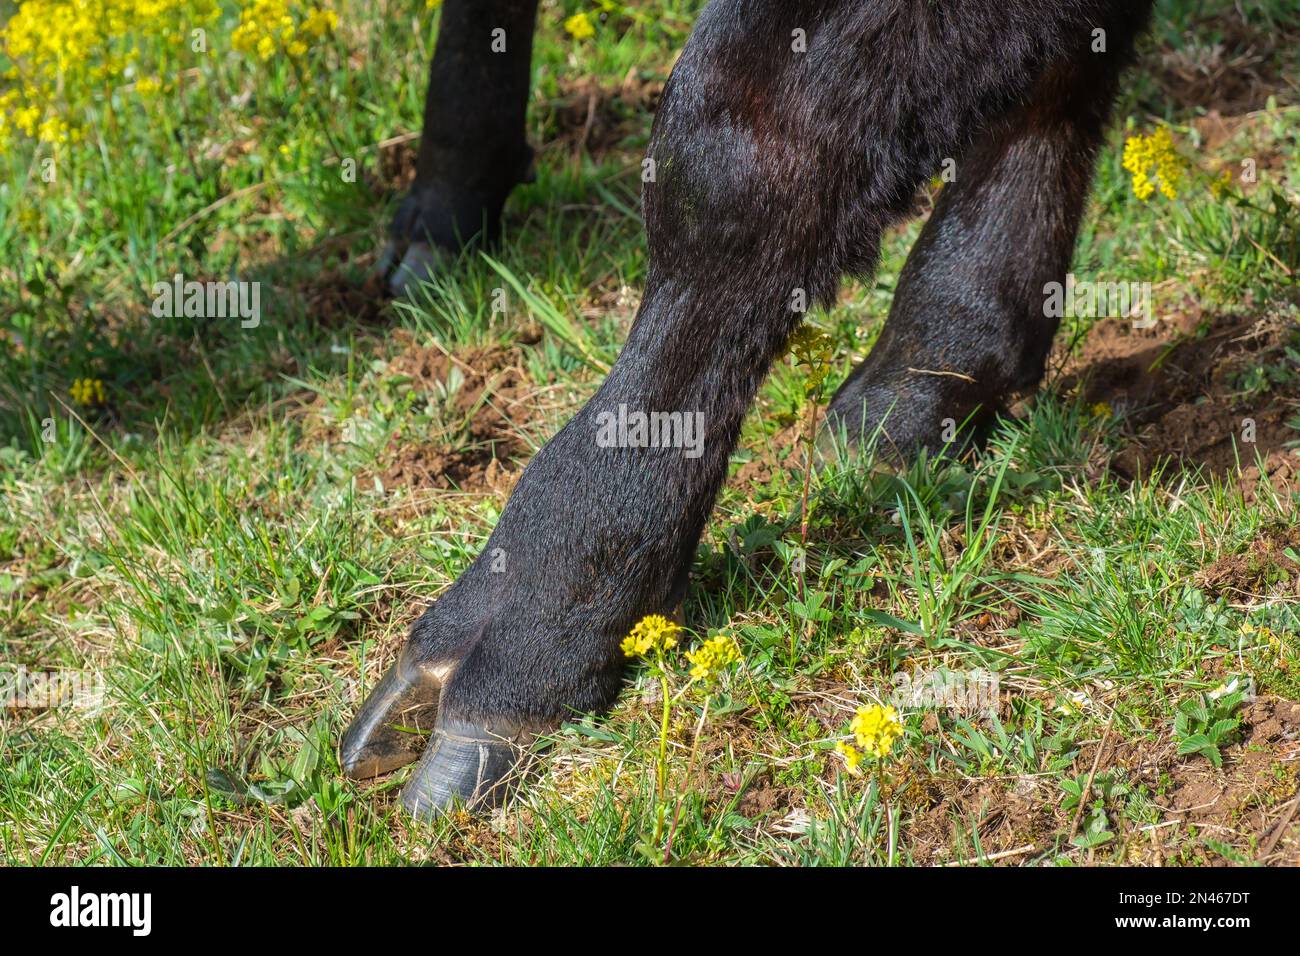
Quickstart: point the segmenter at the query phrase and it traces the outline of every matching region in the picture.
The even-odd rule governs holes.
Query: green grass
[[[33,174],[49,151],[20,147],[0,157],[0,630],[4,665],[99,674],[106,693],[99,709],[0,709],[0,855],[10,863],[336,864],[387,863],[909,865],[997,858],[1009,863],[1147,863],[1155,831],[1162,862],[1245,862],[1260,848],[1245,811],[1230,827],[1159,826],[1187,775],[1241,772],[1248,744],[1226,741],[1220,771],[1202,754],[1174,754],[1179,708],[1239,676],[1265,698],[1300,699],[1300,593],[1284,560],[1261,569],[1251,594],[1207,585],[1205,570],[1296,523],[1295,485],[1253,495],[1234,477],[1175,461],[1134,482],[1109,465],[1136,436],[1123,407],[1109,414],[1064,385],[1023,404],[979,455],[890,471],[860,457],[833,461],[814,477],[805,577],[795,575],[803,476],[793,451],[807,370],[782,363],[765,384],[735,459],[758,477],[728,483],[699,548],[684,619],[692,634],[734,633],[746,661],[714,694],[697,740],[703,697],[692,688],[673,707],[668,749],[671,850],[657,833],[658,682],[638,667],[608,718],[577,717],[558,733],[541,775],[519,800],[489,819],[454,816],[427,827],[404,819],[394,799],[406,773],[359,785],[339,775],[337,737],[420,610],[477,555],[505,501],[504,486],[420,487],[383,478],[395,455],[423,444],[457,451],[476,441],[472,417],[499,397],[478,395],[459,368],[435,383],[402,372],[403,355],[506,356],[523,381],[512,446],[523,460],[595,389],[631,324],[647,267],[638,206],[640,160],[652,117],[635,88],[664,79],[700,5],[696,0],[627,3],[578,44],[559,25],[580,2],[544,3],[528,132],[539,151],[537,183],[519,188],[507,208],[507,242],[489,256],[471,257],[408,304],[378,306],[359,289],[399,193],[392,169],[410,160],[413,144],[379,145],[418,126],[436,15],[339,0],[341,32],[317,57],[309,90],[282,66],[249,63],[218,43],[163,124],[129,100],[89,118],[86,143],[59,149],[54,183]],[[1079,279],[1152,281],[1165,308],[1191,303],[1206,316],[1295,316],[1300,24],[1284,2],[1251,5],[1244,27],[1231,2],[1165,2],[1117,112],[1075,259]],[[858,705],[887,700],[899,677],[992,671],[1002,690],[996,717],[903,706],[904,736],[880,772],[850,777],[832,751]],[[835,308],[813,318],[833,339],[832,389],[875,340],[917,223],[890,232],[875,279],[846,286]],[[152,318],[149,288],[174,273],[263,282],[260,327]],[[1229,58],[1257,44],[1258,103],[1222,103],[1232,129],[1205,145],[1205,104],[1185,99],[1171,69],[1218,42]],[[1120,164],[1124,129],[1146,130],[1167,121],[1186,159],[1202,171],[1176,202],[1135,200]],[[1300,346],[1293,340],[1226,385],[1247,409],[1295,400]],[[1294,756],[1240,787],[1265,815],[1295,793]],[[1220,202],[1203,180],[1251,156],[1260,180]],[[581,146],[589,79],[600,85],[601,135]],[[85,376],[105,382],[104,406],[78,405],[69,387]],[[1068,320],[1061,342],[1083,348],[1094,319]],[[1152,756],[1155,773],[1102,741]],[[340,177],[340,158],[357,159],[356,182]]]

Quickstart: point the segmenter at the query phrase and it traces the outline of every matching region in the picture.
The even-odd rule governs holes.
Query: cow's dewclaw
[[[400,262],[392,272],[388,280],[389,291],[395,297],[407,296],[416,290],[421,282],[429,281],[441,268],[447,254],[439,248],[427,242],[417,241],[410,244]]]

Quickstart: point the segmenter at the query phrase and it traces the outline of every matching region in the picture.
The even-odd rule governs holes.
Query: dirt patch
[[[1244,707],[1242,742],[1224,749],[1224,766],[1220,770],[1201,758],[1179,758],[1164,771],[1168,782],[1165,800],[1159,800],[1166,814],[1166,830],[1195,827],[1203,837],[1231,847],[1246,857],[1272,865],[1300,865],[1300,816],[1294,812],[1300,788],[1300,703],[1278,699],[1259,699]]]
[[[553,123],[556,130],[555,136],[544,143],[544,148],[577,155],[584,151],[597,158],[620,147],[624,140],[644,126],[642,118],[656,109],[662,96],[664,81],[660,78],[642,78],[634,67],[619,84],[601,83],[597,77],[585,76],[560,81],[560,96],[551,102]]]
[[[997,780],[953,780],[933,777],[910,786],[904,798],[913,802],[913,813],[907,831],[915,862],[920,865],[942,864],[969,860],[977,855],[972,848],[975,835],[985,858],[1003,865],[1015,865],[1040,855],[1052,847],[1055,833],[1065,824],[1064,817],[1056,813],[1054,799],[1048,783],[1039,778],[1027,777],[1015,781]],[[968,855],[957,858],[953,847],[965,845]]]
[[[387,375],[409,380],[410,388],[441,405],[448,430],[434,441],[414,441],[398,432],[381,455],[376,476],[385,489],[399,488],[474,491],[508,491],[520,471],[513,459],[528,454],[523,428],[534,416],[535,407],[529,400],[532,390],[522,366],[518,347],[491,346],[452,353],[435,346],[423,346],[412,341],[388,364]]]
[[[740,466],[728,482],[736,487],[745,488],[755,485],[768,485],[782,469],[789,473],[800,473],[805,465],[805,455],[807,448],[805,427],[802,422],[797,422],[782,429],[768,439],[763,446],[754,449],[754,457]]]
[[[1198,573],[1195,579],[1197,586],[1219,595],[1233,593],[1237,594],[1258,595],[1278,591],[1293,593],[1300,598],[1300,564],[1286,553],[1288,549],[1294,554],[1300,555],[1300,527],[1270,529],[1252,542],[1244,552],[1223,557]]]
[[[1157,49],[1143,58],[1142,67],[1159,85],[1164,98],[1187,110],[1216,110],[1226,115],[1234,115],[1264,108],[1269,96],[1276,96],[1279,102],[1294,102],[1296,91],[1284,73],[1282,55],[1300,43],[1300,34],[1295,29],[1271,28],[1246,22],[1236,10],[1216,12],[1194,21],[1188,33],[1193,36],[1222,34],[1218,42],[1189,42],[1179,50]]]
[[[380,145],[374,167],[372,186],[380,192],[403,192],[409,188],[414,180],[419,146],[418,135],[411,134]]]
[[[1195,118],[1190,123],[1196,130],[1201,143],[1200,152],[1207,156],[1226,156],[1230,159],[1212,169],[1219,176],[1225,169],[1233,175],[1233,188],[1249,195],[1266,184],[1286,181],[1286,167],[1293,150],[1281,144],[1271,145],[1252,142],[1244,156],[1241,147],[1233,148],[1231,142],[1241,134],[1248,138],[1253,128],[1270,122],[1275,117],[1266,113],[1251,113],[1235,116],[1226,116],[1217,110],[1210,110],[1206,115]],[[1255,174],[1253,183],[1242,179],[1240,162],[1246,156],[1254,161]]]
[[[1114,774],[1148,793],[1160,817],[1153,823],[1129,817],[1121,800],[1105,799],[1108,824],[1115,837],[1092,852],[1075,848],[1068,843],[1075,815],[1050,777],[1030,776],[977,780],[908,774],[909,785],[897,796],[912,811],[904,824],[917,864],[950,863],[976,832],[985,857],[1001,865],[1017,865],[1054,851],[1099,860],[1118,857],[1131,865],[1221,865],[1250,859],[1270,865],[1300,865],[1300,712],[1300,703],[1271,697],[1254,701],[1244,707],[1238,741],[1222,749],[1223,768],[1215,768],[1205,757],[1178,755],[1176,743],[1167,736],[1149,740],[1112,740],[1105,745],[1095,781]],[[1076,760],[1077,775],[1088,776],[1102,740],[1082,746]],[[1099,799],[1099,787],[1090,791],[1089,808]]]
[[[325,272],[313,280],[305,290],[307,310],[326,328],[336,328],[356,323],[371,325],[385,324],[389,321],[385,313],[387,299],[379,276],[369,276],[364,282],[356,283],[341,268]]]
[[[1250,500],[1263,491],[1262,477],[1267,476],[1281,497],[1300,488],[1300,459],[1287,444],[1300,438],[1300,432],[1288,425],[1300,407],[1283,382],[1300,372],[1294,360],[1295,327],[1281,311],[1263,316],[1209,315],[1188,307],[1143,330],[1122,319],[1103,319],[1092,328],[1078,353],[1065,361],[1059,384],[1066,390],[1079,389],[1087,402],[1105,403],[1124,417],[1126,442],[1111,461],[1111,468],[1126,478],[1146,477],[1165,460],[1203,468],[1211,475],[1237,478]]]

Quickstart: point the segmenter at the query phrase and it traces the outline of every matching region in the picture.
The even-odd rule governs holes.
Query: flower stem
[[[657,651],[657,661],[661,688],[662,708],[659,747],[657,765],[656,810],[656,825],[653,843],[658,843],[662,833],[665,814],[664,799],[667,780],[667,742],[671,709],[671,701],[666,668],[661,651]]]
[[[698,752],[699,739],[708,714],[711,697],[706,691],[704,704],[698,721],[694,730],[691,752],[689,756],[686,777],[688,787]],[[683,804],[683,800],[678,800],[675,810],[673,821],[669,831],[665,848],[663,862],[666,866],[670,862],[674,837],[679,823]]]

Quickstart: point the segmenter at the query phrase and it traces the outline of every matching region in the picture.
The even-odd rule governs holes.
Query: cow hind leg
[[[416,665],[442,670],[435,730],[402,793],[403,804],[419,817],[435,814],[455,803],[495,802],[517,761],[519,745],[571,715],[607,708],[621,687],[623,637],[645,614],[669,614],[685,596],[690,564],[750,403],[774,358],[802,319],[801,302],[831,302],[841,273],[870,270],[882,226],[904,213],[922,180],[971,135],[1028,93],[1100,4],[1025,3],[1025,15],[1008,20],[1002,0],[961,4],[908,0],[886,5],[818,0],[716,0],[703,11],[667,85],[651,138],[644,204],[650,257],[645,292],[627,342],[597,394],[542,448],[524,471],[482,553],[416,623],[404,652]],[[676,442],[634,428],[637,415],[677,421]]]
[[[968,425],[963,437],[978,437],[992,422],[1008,395],[1038,385],[1059,321],[1047,307],[1049,284],[1064,282],[1111,103],[1145,13],[1137,8],[1111,14],[1099,24],[1106,32],[1102,51],[1091,29],[1073,36],[1073,50],[1041,75],[1026,101],[1013,106],[946,167],[956,178],[944,186],[899,278],[889,317],[873,350],[837,392],[829,406],[827,437],[876,440],[883,455],[899,460],[923,448],[936,450],[958,439],[958,427]]]

